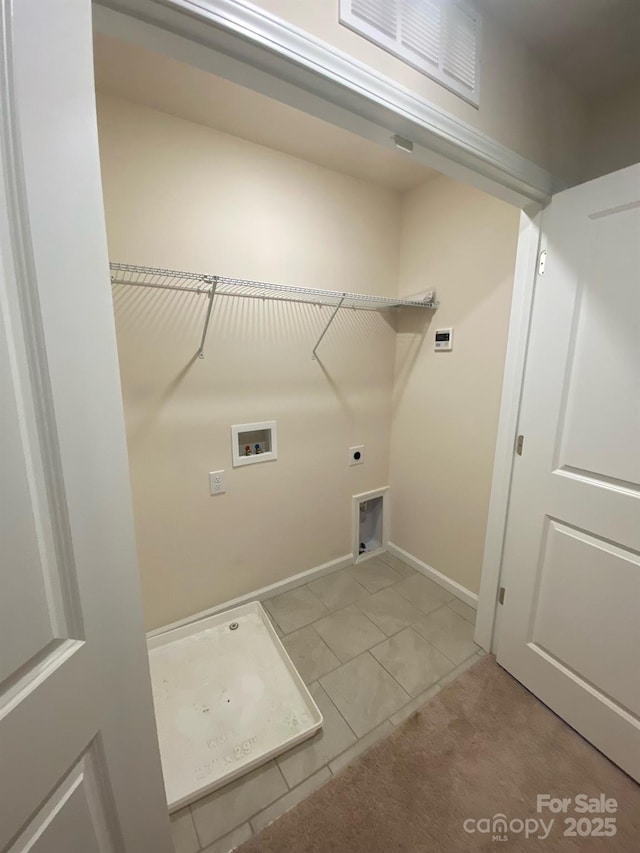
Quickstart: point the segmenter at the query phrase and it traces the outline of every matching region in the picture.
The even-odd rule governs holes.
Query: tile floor
[[[324,577],[263,602],[287,650],[324,716],[324,727],[313,738],[254,771],[171,816],[175,853],[227,853],[321,786],[433,696],[443,686],[467,669],[482,653],[473,641],[475,610],[388,553]]]

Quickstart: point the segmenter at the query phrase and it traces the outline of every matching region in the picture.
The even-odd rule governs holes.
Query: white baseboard
[[[147,632],[147,639],[153,638],[166,632],[198,621],[216,614],[252,601],[261,601],[308,583],[325,575],[354,564],[353,556],[350,554],[333,560],[264,587],[190,616]]]
[[[463,586],[414,556],[390,542],[387,549],[389,553],[397,557],[405,562],[417,571],[423,574],[445,589],[453,595],[476,610],[478,603],[478,595],[472,592]]]

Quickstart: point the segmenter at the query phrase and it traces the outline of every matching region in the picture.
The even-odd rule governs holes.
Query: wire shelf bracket
[[[213,304],[213,299],[215,295],[218,283],[218,277],[213,277],[208,294],[208,302],[202,336],[198,353],[198,357],[203,360],[204,356],[204,348],[212,310]]]
[[[317,349],[342,306],[347,295],[343,293],[342,297],[332,313],[328,321],[318,339],[312,351],[312,359],[317,361]]]
[[[112,262],[110,266],[112,284],[127,285],[173,291],[194,293],[204,296],[208,299],[201,339],[197,354],[199,358],[204,358],[204,349],[215,297],[228,297],[308,303],[333,307],[333,311],[312,351],[312,358],[317,360],[317,350],[341,308],[349,307],[354,309],[380,311],[406,307],[435,310],[440,306],[433,291],[429,291],[427,300],[422,294],[414,298],[400,299],[373,295],[300,287],[233,278],[222,276],[181,271]]]

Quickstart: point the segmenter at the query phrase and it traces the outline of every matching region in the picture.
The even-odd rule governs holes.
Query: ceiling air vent
[[[364,37],[398,57],[474,105],[479,106],[479,96],[481,17],[462,0],[340,0],[340,22]]]

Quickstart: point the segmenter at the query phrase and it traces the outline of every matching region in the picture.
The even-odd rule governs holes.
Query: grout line
[[[339,715],[356,738],[356,742],[360,739],[358,735],[354,730],[338,707],[331,697],[328,691],[327,691],[320,682],[320,686],[327,697],[336,710]],[[342,667],[345,664],[341,664]]]
[[[329,612],[331,612],[327,606],[322,601],[310,588],[308,584],[303,585],[305,586],[311,595],[315,598],[317,602]]]
[[[391,677],[395,682],[409,698],[410,701],[412,698],[408,691],[403,687],[393,674],[387,668],[383,663],[373,656],[370,648],[367,652],[377,664],[379,664]],[[380,643],[375,645],[382,645],[382,642],[386,642],[386,641],[391,638],[387,638]]]
[[[402,685],[391,671],[387,668],[383,662],[378,660],[372,653],[371,656],[377,664],[378,664],[386,671],[404,692],[408,696],[410,701],[414,699],[406,688]],[[387,642],[392,637],[388,637],[382,642],[371,648],[374,648],[378,646],[383,644],[383,642]],[[425,690],[429,689],[431,685],[423,689]],[[369,652],[370,654],[372,650],[370,648]],[[408,702],[404,705],[409,704]],[[410,625],[406,627],[411,627]],[[419,692],[424,692],[423,690]],[[434,682],[434,684],[436,683],[438,682]],[[398,711],[400,710],[402,709],[398,709]],[[401,630],[407,630],[406,629]],[[396,713],[398,712],[393,712]]]
[[[311,589],[310,590],[307,583],[302,585],[281,594],[279,595],[286,595],[290,592],[297,591],[303,589],[307,589],[308,591],[321,607],[325,609],[326,613],[318,619],[312,620],[312,622],[306,623],[290,631],[285,631],[282,625],[271,611],[267,605],[272,599],[265,599],[262,603],[267,611],[269,616],[277,623],[284,636],[286,636],[312,624],[329,615],[331,615],[332,612]],[[343,571],[339,569],[335,571]]]
[[[188,804],[189,812],[199,846],[200,850],[204,849],[197,827],[195,819],[192,808],[192,804]]]
[[[312,583],[316,583],[317,581],[322,580],[330,578],[335,575],[338,575],[338,573],[347,572],[347,570],[352,568],[352,566],[348,566],[341,569],[337,569],[336,571],[310,582],[306,585],[310,588]],[[349,574],[349,579],[359,588],[360,588],[365,595],[369,594],[367,590],[356,580]],[[330,608],[325,603],[325,606],[332,612],[336,612]],[[310,589],[311,592],[319,598],[319,596]]]
[[[447,658],[450,662],[454,664],[457,668],[460,664],[450,658],[445,652],[440,649],[433,643],[425,637],[418,631],[414,628],[419,635],[442,655]],[[471,624],[473,628],[472,622],[470,623],[454,611],[451,611],[460,619],[467,624]],[[477,649],[473,651],[469,657],[477,653]],[[441,607],[433,611],[430,612],[434,613],[443,608]],[[468,658],[466,658],[460,663],[464,663]],[[444,607],[448,607],[448,603],[442,606]],[[473,641],[476,646],[478,645]],[[432,614],[428,614],[426,616],[430,615]]]
[[[316,632],[326,645],[328,645],[324,639],[315,628],[317,624],[330,616],[335,616],[352,606],[355,604],[350,604],[333,611],[329,611],[329,612],[318,619],[316,619],[306,625],[301,627],[313,627]]]

